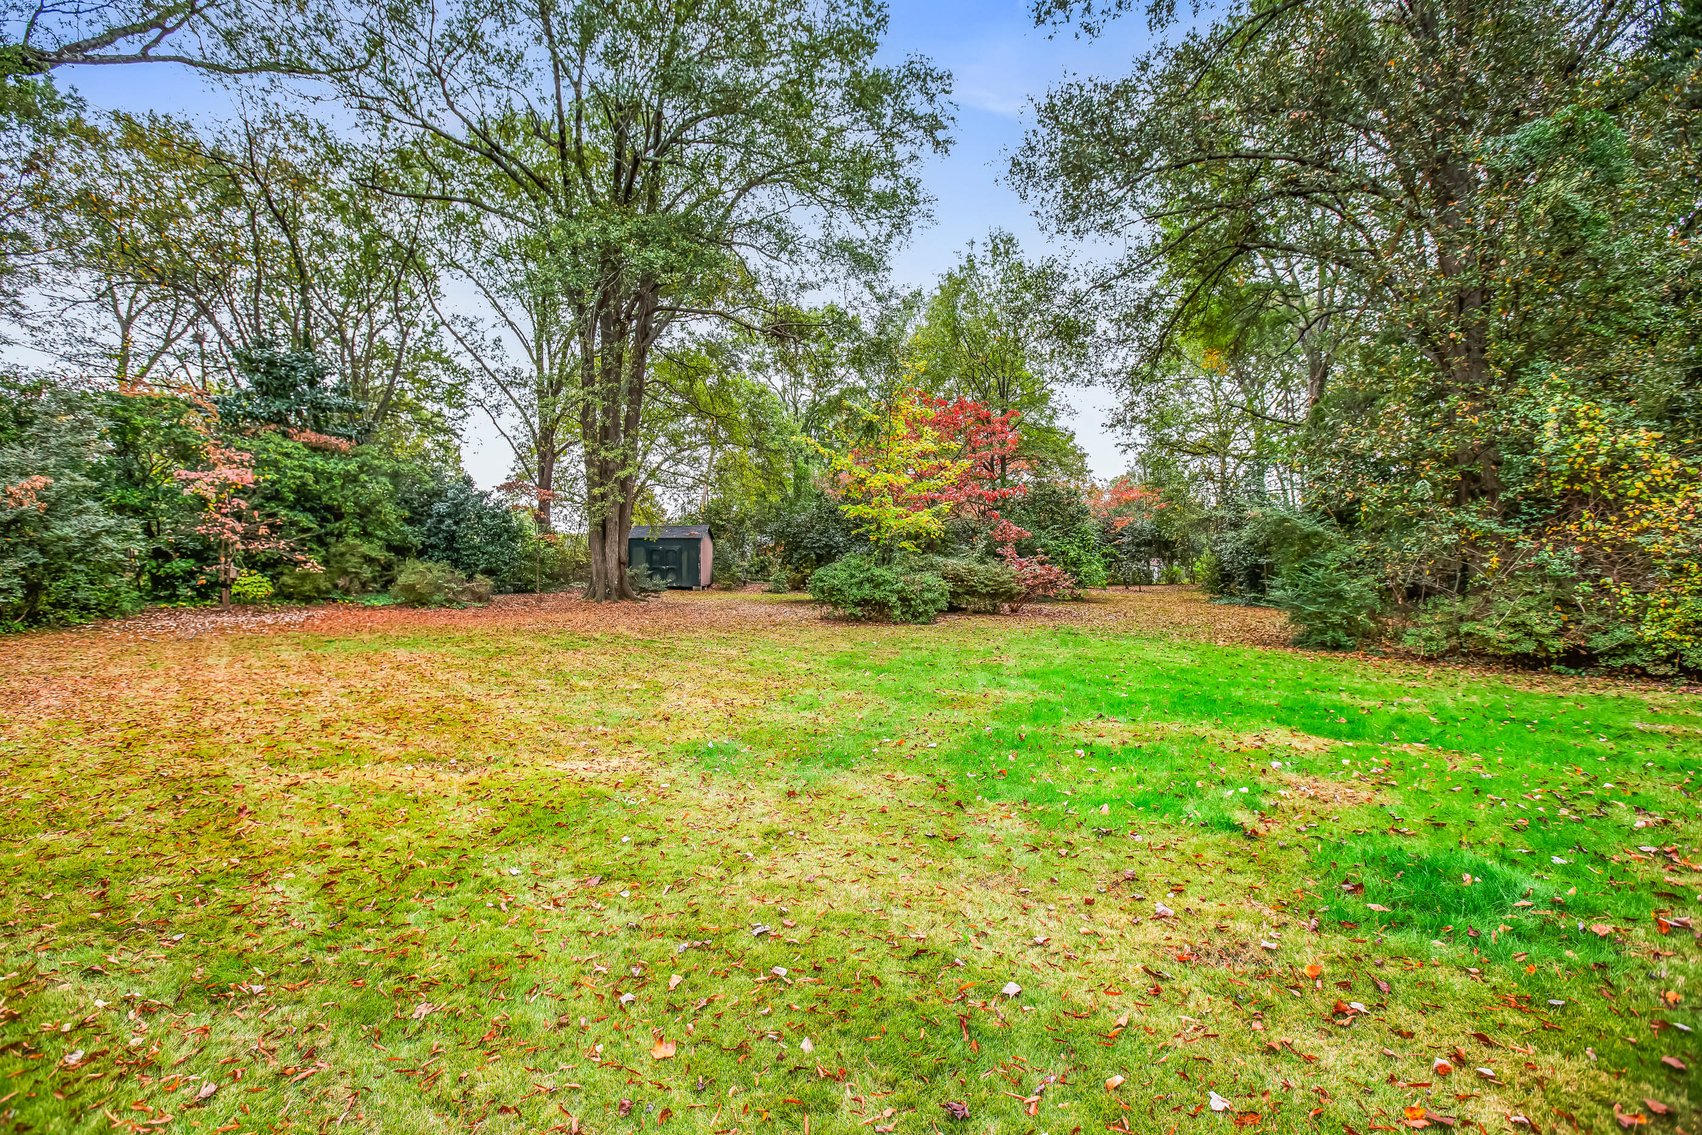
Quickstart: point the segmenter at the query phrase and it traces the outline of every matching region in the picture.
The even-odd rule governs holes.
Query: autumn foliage
[[[1087,503],[1095,519],[1113,531],[1121,531],[1139,519],[1165,507],[1165,501],[1157,490],[1137,482],[1125,474],[1105,484],[1090,486],[1087,495]]]
[[[1018,445],[1015,413],[995,414],[985,406],[964,399],[948,400],[906,389],[885,405],[863,413],[863,439],[841,452],[817,446],[829,464],[829,482],[846,515],[881,553],[914,552],[942,536],[946,520],[958,514],[996,522],[998,504],[1021,495],[1023,489],[1005,476]]]
[[[1028,493],[1016,455],[1021,441],[1017,411],[998,413],[979,402],[963,398],[949,399],[907,389],[884,406],[864,413],[864,439],[839,453],[817,446],[829,462],[829,483],[845,514],[867,538],[877,553],[888,557],[927,550],[945,535],[947,521],[958,521],[981,533],[983,543],[1014,571],[1022,595],[1010,605],[1014,611],[1033,599],[1063,593],[1074,585],[1068,573],[1048,561],[1044,553],[1022,556],[1016,545],[1031,534],[1002,515],[1000,508]]]

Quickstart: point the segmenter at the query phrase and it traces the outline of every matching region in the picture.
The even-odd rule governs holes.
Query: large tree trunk
[[[640,599],[629,578],[628,540],[639,487],[636,472],[649,351],[659,332],[655,317],[656,288],[646,282],[627,295],[605,297],[597,326],[596,352],[587,351],[584,374],[590,379],[589,396],[581,407],[581,426],[585,449],[587,532],[590,568],[586,598],[599,601]]]
[[[606,601],[619,600],[635,600],[640,598],[632,587],[628,571],[628,536],[631,524],[631,506],[616,507],[600,520],[594,520],[587,526],[590,563],[590,578],[585,597],[592,600]]]

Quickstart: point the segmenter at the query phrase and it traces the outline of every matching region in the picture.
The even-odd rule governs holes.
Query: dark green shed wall
[[[666,578],[672,588],[694,588],[699,586],[701,567],[701,541],[695,538],[687,539],[630,537],[629,542],[629,564],[634,567],[644,565],[653,578]]]

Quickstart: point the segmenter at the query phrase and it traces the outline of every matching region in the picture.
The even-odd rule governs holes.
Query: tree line
[[[868,0],[490,4],[487,0],[326,6],[131,0],[72,13],[46,2],[16,8],[0,58],[5,181],[0,221],[0,291],[13,337],[50,344],[59,374],[91,379],[84,401],[141,391],[239,454],[287,443],[342,462],[370,453],[456,484],[456,423],[481,410],[502,426],[514,476],[488,508],[524,505],[511,536],[537,587],[579,576],[594,599],[636,596],[624,536],[635,520],[712,520],[721,578],[798,585],[855,551],[861,586],[961,575],[1058,569],[1071,581],[1193,579],[1226,601],[1282,605],[1304,645],[1483,654],[1555,665],[1694,671],[1702,661],[1695,260],[1699,14],[1695,0],[1330,0],[1224,4],[1183,27],[1172,5],[1119,0],[1036,0],[1034,20],[1058,34],[1097,35],[1110,20],[1147,17],[1158,41],[1126,74],[1065,81],[1039,101],[1008,178],[1063,244],[1085,238],[1113,252],[1083,268],[990,233],[928,289],[906,293],[885,283],[887,257],[929,213],[918,164],[950,143],[949,76],[917,56],[878,63],[886,11]],[[55,70],[95,62],[136,66],[167,56],[249,91],[231,122],[99,113],[60,93]],[[1109,382],[1133,461],[1127,475],[1096,487],[1060,414],[1069,386]],[[122,455],[122,431],[94,422],[90,454],[140,467],[183,497],[170,463]],[[247,559],[276,583],[301,576],[280,548],[254,549]],[[35,476],[13,424],[6,485]],[[313,94],[312,114],[275,109],[276,84]],[[461,559],[458,570],[521,587],[523,573]],[[415,534],[386,546],[390,569],[426,546]],[[337,406],[332,433],[308,425],[314,405]],[[216,577],[236,562],[200,537]],[[329,555],[315,520],[300,556]],[[10,519],[47,517],[27,491]],[[349,451],[312,450],[310,434],[343,439]],[[989,447],[984,424],[998,419],[1011,436]],[[204,417],[238,394],[248,409]]]
[[[949,144],[949,77],[922,58],[875,63],[887,16],[878,4],[701,4],[387,5],[379,9],[154,4],[30,9],[6,58],[4,138],[13,155],[3,263],[8,335],[52,361],[9,377],[0,479],[22,488],[6,514],[4,623],[22,625],[120,613],[144,602],[377,597],[430,568],[441,596],[579,584],[592,599],[633,598],[649,583],[628,571],[626,534],[635,521],[702,518],[717,523],[720,578],[798,586],[838,554],[875,540],[846,517],[825,476],[831,458],[877,435],[892,408],[923,396],[1023,421],[997,479],[1068,483],[1071,524],[1084,519],[1085,459],[1060,420],[1059,390],[1081,377],[1087,332],[1060,261],[1026,258],[1007,233],[990,233],[930,290],[893,291],[883,279],[888,255],[927,214],[918,161]],[[161,59],[203,68],[234,85],[236,111],[227,121],[100,111],[61,91],[55,70],[95,62],[139,66]],[[512,478],[496,492],[478,492],[458,469],[458,424],[485,412],[510,447]],[[285,112],[280,89],[317,100]],[[824,282],[854,299],[823,304]]]
[[[1285,0],[1231,6],[1140,58],[1128,75],[1066,82],[1045,97],[1011,176],[1059,232],[1108,240],[1122,249],[1091,281],[1104,306],[1103,350],[1116,353],[1123,426],[1140,443],[1138,476],[1198,519],[1186,529],[1200,552],[1199,577],[1222,596],[1285,606],[1306,644],[1345,647],[1395,639],[1424,654],[1464,652],[1561,665],[1695,671],[1702,662],[1702,356],[1697,355],[1698,73],[1702,10],[1693,0],[1621,4],[1584,0]],[[1132,0],[1039,2],[1036,18],[1093,34],[1138,6]],[[1143,9],[1174,31],[1172,10]]]

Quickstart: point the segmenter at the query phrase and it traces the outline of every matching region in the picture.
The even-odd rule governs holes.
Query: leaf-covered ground
[[[0,706],[0,1124],[27,1131],[896,1131],[1370,1131],[1452,1126],[1536,1131],[1697,1130],[1700,772],[1702,703],[1684,691],[1311,655],[1248,644],[1281,640],[1270,613],[1206,606],[1190,593],[1161,589],[1009,618],[958,618],[920,629],[833,624],[796,599],[706,594],[611,610],[560,598],[433,614],[350,608],[253,624],[166,619],[0,641],[8,690]]]

